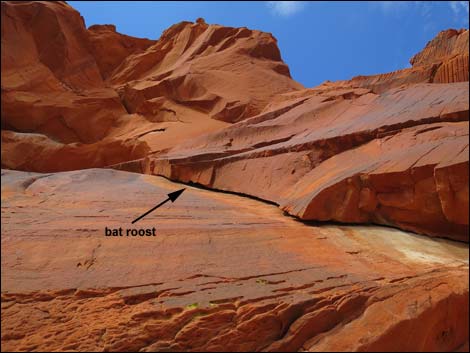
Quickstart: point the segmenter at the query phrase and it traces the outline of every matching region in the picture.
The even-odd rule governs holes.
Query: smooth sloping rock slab
[[[308,225],[286,216],[277,207],[244,197],[188,187],[175,203],[168,203],[133,225],[131,221],[167,197],[182,186],[158,177],[104,169],[48,174],[2,170],[2,350],[124,350],[133,351],[268,350],[453,350],[461,348],[468,340],[468,245],[409,234],[395,229],[371,226]],[[105,237],[103,227],[157,227],[156,237]]]
[[[307,92],[305,97],[295,96],[274,106],[260,115],[174,148],[167,152],[144,160],[142,170],[147,173],[160,175],[185,182],[194,182],[211,188],[242,193],[275,202],[289,213],[306,220],[331,220],[343,222],[375,222],[434,236],[442,236],[468,242],[468,83],[422,84],[392,89],[379,95],[363,89],[328,86]]]

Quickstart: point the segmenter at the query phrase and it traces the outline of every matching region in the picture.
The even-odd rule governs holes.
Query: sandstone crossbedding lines
[[[328,337],[325,332],[333,331],[332,335],[341,330],[346,330],[357,321],[365,320],[364,315],[371,308],[379,307],[384,311],[383,303],[418,287],[448,286],[449,276],[459,275],[458,269],[452,273],[436,270],[397,281],[396,279],[348,283],[341,285],[333,282],[332,286],[314,292],[312,299],[306,299],[294,289],[283,295],[242,301],[238,300],[228,301],[214,300],[200,307],[166,306],[164,301],[171,301],[173,288],[160,290],[156,289],[146,294],[145,287],[136,287],[144,290],[143,294],[126,294],[127,290],[106,290],[102,293],[98,290],[91,297],[72,290],[55,293],[38,293],[29,296],[10,294],[3,294],[4,316],[18,315],[17,306],[24,307],[29,312],[48,313],[42,319],[49,329],[56,332],[55,337],[46,336],[45,346],[61,350],[73,349],[136,350],[219,350],[224,347],[223,336],[228,342],[240,335],[246,336],[248,327],[255,331],[256,339],[245,341],[243,349],[275,351],[283,350],[314,349]],[[103,322],[91,330],[78,330],[74,323],[75,319],[67,315],[72,304],[82,320],[92,320],[97,311],[106,310],[108,319],[114,324]],[[444,349],[457,348],[465,333],[464,328],[458,326],[462,322],[456,322],[451,337],[440,346]],[[21,350],[41,350],[41,328],[37,328],[39,332],[31,333],[22,342]],[[416,302],[414,310],[429,311],[437,310],[432,305]],[[468,292],[450,298],[457,304],[468,300]],[[4,336],[5,348],[11,342],[24,337]],[[376,338],[360,343],[364,346],[377,344]],[[202,341],[198,341],[198,332],[207,331]],[[188,303],[195,299],[182,297],[175,294]],[[100,336],[93,333],[102,330],[107,334]],[[125,332],[118,329],[121,324],[126,326]],[[236,290],[242,294],[245,288],[241,287]],[[229,321],[223,320],[226,315],[231,316]],[[13,320],[9,319],[6,323],[11,326]],[[210,295],[206,295],[206,300],[211,300]],[[238,342],[232,348],[240,347]],[[443,314],[432,312],[438,316]]]
[[[420,236],[411,244],[407,235],[396,230],[340,228],[334,226],[313,228],[281,215],[279,208],[234,195],[224,195],[189,187],[184,197],[165,211],[172,213],[173,217],[155,215],[141,221],[151,224],[158,218],[160,238],[153,242],[125,240],[117,242],[102,238],[99,222],[85,237],[78,222],[75,231],[62,225],[82,208],[90,215],[106,207],[114,225],[119,225],[124,214],[136,207],[130,201],[136,191],[141,191],[143,204],[177,188],[174,184],[161,178],[103,169],[45,175],[3,170],[2,175],[2,204],[15,207],[32,221],[15,214],[2,232],[2,237],[15,252],[3,252],[3,268],[8,264],[8,272],[2,272],[2,301],[2,325],[6,328],[2,340],[3,349],[32,350],[54,349],[61,350],[219,350],[223,348],[238,350],[286,350],[315,349],[331,343],[328,338],[354,325],[384,325],[398,331],[395,337],[406,334],[399,329],[400,323],[420,320],[420,315],[430,315],[441,320],[444,314],[443,300],[453,307],[465,308],[468,300],[468,248],[461,245],[433,241]],[[446,350],[454,349],[465,342],[465,312],[459,312],[445,328],[446,339],[438,346]],[[379,334],[373,337],[362,336],[359,329],[356,344],[367,350],[375,345],[396,347]],[[425,347],[434,347],[442,332],[432,326],[417,332]],[[367,316],[369,310],[404,315],[396,323],[388,317],[379,323],[380,315]],[[234,219],[241,215],[253,225],[245,231]],[[417,300],[412,316],[406,319],[407,305]],[[35,213],[51,218],[49,222],[37,223]],[[432,296],[431,301],[417,294],[420,290]],[[41,195],[48,201],[35,204],[37,195]],[[120,185],[120,196],[109,191]],[[64,199],[61,191],[66,189],[70,196]],[[95,323],[86,328],[78,322]],[[406,341],[405,347],[413,347],[413,341]],[[438,296],[432,288],[443,288]],[[190,209],[193,217],[183,217]],[[413,257],[414,250],[424,258]],[[37,179],[31,186],[24,182]],[[109,195],[104,204],[101,195]],[[243,262],[239,262],[239,253],[243,254]]]
[[[411,68],[306,88],[292,79],[272,34],[250,29],[186,21],[171,26],[157,39],[136,38],[119,33],[113,24],[86,27],[79,13],[64,2],[6,2],[2,2],[2,169],[2,242],[2,350],[159,351],[346,351],[443,351],[468,350],[468,82],[468,30],[443,30],[410,60]],[[175,204],[165,205],[138,223],[140,227],[156,227],[155,238],[105,237],[104,228],[129,227],[132,220],[183,186],[179,183],[193,184]]]
[[[289,198],[289,194],[298,193],[300,182],[331,159],[340,160],[343,153],[360,149],[367,153],[378,144],[393,142],[398,148],[406,142],[398,138],[390,141],[387,136],[405,136],[410,129],[441,123],[442,132],[463,121],[468,132],[468,65],[463,64],[468,56],[468,30],[444,30],[410,61],[411,68],[383,75],[354,77],[351,81],[328,82],[311,89],[305,89],[291,79],[272,35],[247,29],[209,25],[203,20],[176,24],[163,33],[159,40],[141,39],[119,34],[113,25],[93,26],[86,30],[72,7],[38,3],[31,6],[2,2],[6,19],[4,35],[15,25],[15,15],[20,18],[20,40],[27,55],[20,61],[11,60],[21,46],[9,47],[9,40],[2,43],[7,54],[1,68],[8,78],[2,81],[2,160],[3,165],[11,168],[41,171],[54,171],[114,165],[116,168],[161,175],[184,182],[195,182],[207,187],[255,196],[278,204],[289,213],[300,218],[349,222],[376,222],[426,234],[468,241],[468,217],[453,214],[455,209],[468,209],[468,187],[460,181],[469,179],[464,170],[469,161],[463,154],[455,167],[439,168],[445,158],[444,152],[452,143],[448,137],[444,142],[436,142],[432,161],[417,153],[414,162],[399,171],[405,181],[421,158],[438,169],[428,171],[425,180],[435,179],[434,184],[415,191],[415,209],[426,210],[416,219],[401,208],[389,209],[381,203],[376,185],[354,190],[343,185],[353,176],[352,170],[345,171],[331,191],[305,182],[300,193],[313,195],[310,199]],[[56,30],[66,33],[60,39],[42,43],[46,34],[34,32],[43,20],[39,15],[50,18]],[[401,179],[390,174],[384,167],[393,161],[376,160],[376,168],[391,182],[386,188],[401,188]],[[50,81],[38,82],[36,75],[23,75],[22,68],[33,68]],[[73,59],[88,69],[81,74],[68,64]],[[81,114],[93,117],[91,123],[100,129],[88,129]],[[47,53],[51,47],[68,54],[54,58]],[[343,201],[349,204],[339,213],[322,212],[330,208],[340,208]],[[423,144],[434,141],[440,132],[428,134],[430,141],[421,140]],[[18,110],[36,117],[29,120],[18,116]],[[74,25],[72,32],[63,21],[65,17]],[[47,94],[52,86],[58,88],[59,94]],[[457,181],[444,175],[457,172]],[[329,198],[329,205],[322,202],[322,194]],[[373,171],[362,171],[361,180]],[[15,157],[26,152],[27,156],[20,158]],[[251,182],[241,184],[241,178]],[[439,224],[431,222],[436,216]],[[51,83],[45,90],[44,82]],[[430,222],[425,226],[420,219]]]

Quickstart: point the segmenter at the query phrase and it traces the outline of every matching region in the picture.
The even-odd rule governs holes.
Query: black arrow
[[[133,224],[141,219],[153,211],[167,202],[171,200],[173,202],[182,194],[185,189],[184,187],[183,189],[177,190],[179,191],[172,192],[168,194],[168,198],[143,214],[131,222]]]

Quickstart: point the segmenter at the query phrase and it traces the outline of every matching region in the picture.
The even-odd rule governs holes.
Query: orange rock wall
[[[273,36],[256,30],[210,25],[203,20],[175,24],[166,30],[158,40],[140,39],[118,33],[113,25],[96,25],[86,29],[79,13],[65,3],[36,2],[32,3],[2,2],[2,167],[43,172],[106,166],[161,175],[184,182],[194,182],[212,188],[246,194],[274,202],[291,214],[306,220],[381,223],[430,235],[468,241],[468,171],[468,30],[449,30],[441,32],[410,60],[413,67],[380,75],[355,77],[349,81],[329,82],[307,90],[292,79]]]

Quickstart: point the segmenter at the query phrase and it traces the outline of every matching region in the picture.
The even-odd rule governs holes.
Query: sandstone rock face
[[[88,35],[80,15],[69,6],[63,3],[37,2],[2,2],[2,127],[19,132],[34,132],[43,134],[57,141],[65,143],[74,142],[92,143],[102,139],[117,117],[125,111],[115,91],[105,87],[97,65],[89,50]],[[90,129],[90,123],[94,128]]]
[[[295,98],[257,116],[214,134],[202,137],[167,153],[144,161],[146,171],[186,182],[195,182],[211,188],[244,193],[278,203],[286,211],[303,219],[312,220],[350,222],[373,222],[397,226],[422,233],[468,241],[468,83],[424,84],[390,90],[380,96],[365,89],[326,88],[310,91],[307,97]],[[450,207],[444,206],[452,199]]]
[[[440,32],[432,41],[430,41],[423,50],[409,60],[413,67],[385,74],[366,76],[359,76],[352,79],[349,83],[356,87],[365,87],[373,90],[374,92],[381,93],[391,88],[406,84],[423,83],[443,83],[462,82],[469,81],[468,57],[469,47],[469,30],[463,30],[458,31],[452,29]]]
[[[347,82],[325,83],[315,88],[277,95],[261,114],[212,134],[206,135],[156,156],[150,156],[142,162],[141,170],[186,182],[193,182],[212,188],[247,194],[278,203],[286,212],[306,220],[379,223],[434,236],[441,236],[468,242],[468,151],[469,89],[468,82],[429,83],[429,78],[417,80],[412,68],[410,81],[398,79],[408,77],[406,71],[361,80],[355,78]],[[457,53],[468,49],[468,30],[450,36],[450,43],[443,41],[445,31],[422,51],[433,56],[433,61],[461,57]],[[412,61],[420,70],[426,62],[418,54]]]
[[[468,142],[468,82],[468,67],[468,31],[443,31],[411,60],[412,68],[392,73],[325,84],[306,90],[290,78],[288,68],[282,61],[274,38],[269,34],[242,28],[232,28],[206,24],[203,20],[179,23],[166,30],[158,41],[134,38],[117,33],[113,25],[93,26],[86,30],[78,13],[65,3],[3,3],[3,40],[2,121],[5,139],[2,145],[2,167],[43,172],[115,165],[121,168],[156,174],[213,188],[248,194],[277,203],[286,211],[307,220],[354,222],[376,222],[428,234],[468,241],[468,171]],[[351,161],[350,155],[355,155],[354,164],[346,168],[336,168],[344,160]],[[47,47],[50,30],[62,33]],[[19,41],[8,40],[16,27]],[[371,181],[377,175],[386,179],[385,184]],[[65,55],[51,55],[50,49]],[[35,158],[34,146],[42,158]],[[142,162],[131,162],[145,157]]]
[[[94,25],[88,28],[89,38],[91,45],[91,51],[99,68],[103,79],[107,79],[112,73],[129,55],[141,53],[150,46],[156,43],[155,41],[143,38],[137,38],[118,33],[114,25]]]
[[[57,171],[81,169],[106,165],[111,165],[122,162],[122,160],[131,160],[136,159],[148,153],[148,146],[142,142],[129,141],[116,139],[108,139],[92,144],[84,144],[78,143],[68,144],[64,144],[54,141],[43,135],[39,134],[18,133],[10,131],[2,131],[2,149],[1,154],[2,160],[2,164],[18,170],[48,171],[52,172]]]
[[[268,351],[399,350],[450,351],[464,347],[468,337],[468,246],[411,235],[398,230],[376,227],[325,226],[313,227],[284,216],[277,207],[234,195],[221,194],[189,187],[174,204],[164,206],[135,224],[139,227],[157,227],[157,237],[105,237],[103,227],[131,227],[131,220],[181,186],[158,177],[103,169],[48,174],[2,171],[2,350],[155,351]]]
[[[469,30],[462,30],[458,31],[453,29],[440,32],[432,41],[427,44],[423,51],[414,56],[410,61],[413,67],[417,67],[431,65],[436,68],[435,72],[430,82],[440,83],[461,82],[469,81],[469,70],[468,66],[469,56]]]
[[[469,34],[468,30],[458,30],[451,29],[440,32],[432,41],[430,41],[423,50],[410,59],[410,63],[414,66],[433,63],[441,61],[460,55],[468,54],[469,46],[468,38]]]
[[[73,151],[72,156],[61,155],[61,159],[68,159],[67,168],[52,159],[39,170],[35,160],[22,161],[23,169],[43,172],[101,166],[89,152],[102,153],[103,146],[126,145],[127,150],[116,163],[144,157],[146,154],[135,155],[136,150],[157,152],[174,146],[185,140],[225,127],[231,122],[244,119],[260,112],[275,94],[304,88],[289,77],[289,68],[283,63],[274,38],[269,34],[244,28],[232,28],[206,24],[202,19],[195,23],[183,22],[168,29],[158,41],[135,38],[117,33],[113,25],[93,25],[87,30],[78,12],[65,3],[39,2],[2,2],[2,129],[19,133],[34,133],[44,135],[43,141],[52,140],[48,149],[55,149],[55,142],[64,144],[67,151]],[[28,135],[16,135],[15,142],[24,139],[26,145],[30,139]],[[1,162],[3,167],[16,168],[18,163],[9,164]],[[149,148],[140,148],[141,144],[147,144]],[[114,154],[112,146],[108,154]]]
[[[468,30],[444,30],[411,59],[412,68],[306,88],[293,80],[271,33],[208,24],[201,18],[169,27],[158,40],[135,38],[117,32],[113,25],[95,25],[86,29],[81,15],[65,2],[2,2],[2,230],[1,351],[468,351],[469,131]],[[133,225],[132,221],[182,187],[187,189],[175,203],[168,202]],[[156,229],[155,237],[126,236],[126,229]],[[123,229],[123,236],[107,236],[106,228]]]
[[[66,170],[104,165],[96,161],[107,161],[99,156],[108,155],[112,162],[121,162],[131,158],[144,157],[145,153],[137,154],[133,152],[148,150],[141,140],[133,143],[108,137],[109,133],[127,113],[115,90],[106,86],[90,49],[89,35],[79,14],[67,4],[59,2],[2,2],[2,157],[2,166],[38,171]],[[45,160],[36,160],[38,149],[40,154]],[[102,146],[109,146],[109,151],[103,151]]]
[[[261,111],[275,94],[304,88],[290,78],[288,67],[283,63],[274,38],[269,34],[244,28],[233,28],[206,24],[203,20],[195,23],[183,22],[171,27],[164,32],[158,42],[143,53],[129,56],[108,81],[117,86],[124,103],[129,111],[158,118],[158,110],[173,109],[174,104],[188,106],[208,114],[211,118],[228,122],[236,122],[257,114]]]

